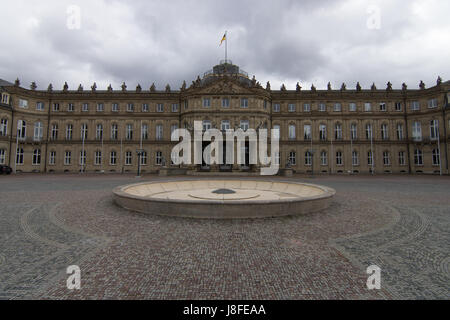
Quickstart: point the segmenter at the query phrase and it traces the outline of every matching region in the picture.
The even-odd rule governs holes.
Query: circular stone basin
[[[227,180],[191,180],[147,182],[117,187],[113,190],[115,203],[124,208],[139,212],[152,214],[185,217],[226,219],[227,218],[247,218],[272,217],[303,214],[323,210],[329,206],[332,198],[335,194],[335,190],[324,186],[295,182],[256,180]]]

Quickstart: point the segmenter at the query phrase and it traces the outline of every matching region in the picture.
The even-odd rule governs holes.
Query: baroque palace
[[[154,83],[148,90],[138,86],[130,91],[124,83],[118,91],[109,86],[106,90],[98,90],[95,83],[86,91],[81,85],[75,90],[69,90],[67,83],[61,90],[55,90],[50,84],[47,90],[37,90],[34,82],[29,89],[22,88],[18,79],[13,84],[0,79],[0,164],[6,164],[18,172],[136,172],[140,161],[142,172],[157,172],[162,167],[175,167],[170,162],[171,150],[178,142],[171,142],[171,131],[178,128],[192,129],[194,120],[202,121],[204,129],[268,128],[279,129],[280,151],[276,158],[282,169],[288,167],[299,173],[415,173],[448,174],[449,160],[448,134],[450,125],[449,109],[450,81],[443,82],[439,77],[435,86],[427,89],[422,81],[417,89],[410,90],[404,83],[401,90],[394,90],[389,82],[386,88],[378,89],[374,85],[369,89],[362,89],[358,82],[355,89],[348,89],[345,84],[334,90],[329,83],[327,90],[319,90],[312,86],[310,90],[303,90],[298,83],[295,90],[287,90],[284,85],[278,90],[272,90],[269,83],[264,87],[229,60],[225,60],[187,86],[184,81],[180,90],[173,91],[168,84],[163,91],[156,90]],[[189,173],[204,171],[259,172],[259,165],[183,165],[181,169]],[[138,158],[137,149],[143,154]],[[247,143],[244,152],[249,152]]]

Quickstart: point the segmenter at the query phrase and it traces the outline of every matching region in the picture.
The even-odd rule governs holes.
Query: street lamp
[[[138,168],[137,177],[140,177],[141,176],[140,172],[141,158],[142,154],[143,156],[144,150],[142,149],[137,149],[136,151],[138,158]]]

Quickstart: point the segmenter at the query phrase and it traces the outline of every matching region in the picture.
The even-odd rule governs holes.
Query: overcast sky
[[[109,0],[33,1],[16,0],[3,2],[0,12],[1,41],[0,54],[0,78],[11,81],[19,77],[24,87],[28,87],[31,81],[36,81],[39,89],[46,89],[50,82],[59,90],[66,80],[71,89],[76,89],[81,82],[86,89],[95,81],[99,89],[105,89],[110,82],[116,90],[124,80],[131,90],[139,83],[147,90],[153,81],[160,90],[168,83],[177,90],[184,79],[189,83],[224,58],[224,47],[218,47],[224,31],[228,30],[228,57],[264,85],[269,80],[275,89],[285,82],[288,89],[294,89],[297,81],[308,90],[313,82],[318,88],[325,88],[329,80],[336,89],[344,82],[353,89],[358,80],[366,88],[374,81],[379,88],[384,88],[389,80],[398,89],[404,81],[411,88],[417,88],[420,80],[433,87],[439,74],[444,80],[450,80],[450,0],[397,1],[393,0],[316,0],[195,1],[191,0],[175,1],[137,0],[129,1]],[[80,8],[79,29],[76,11],[67,9],[74,4]]]

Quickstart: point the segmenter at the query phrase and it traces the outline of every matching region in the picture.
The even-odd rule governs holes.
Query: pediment
[[[210,83],[205,85],[205,86],[194,88],[195,92],[199,94],[250,94],[255,92],[251,89],[254,89],[231,79],[221,79]]]

